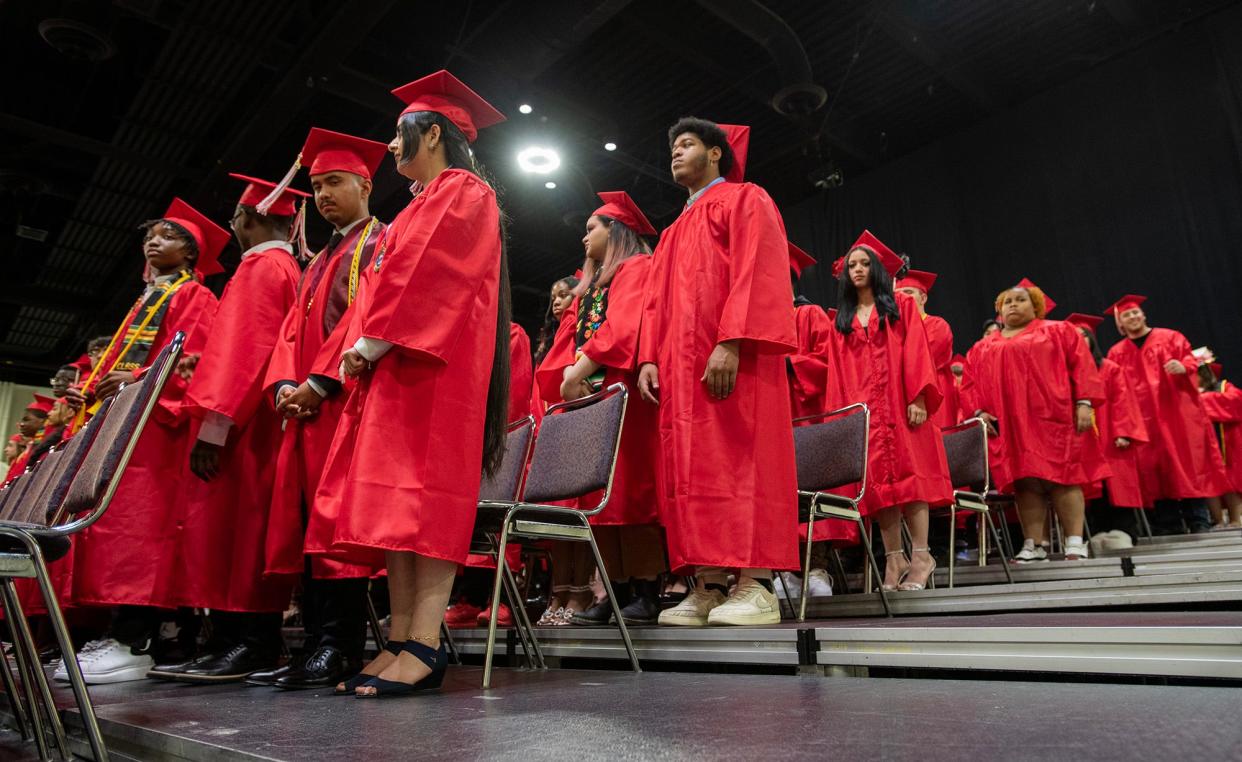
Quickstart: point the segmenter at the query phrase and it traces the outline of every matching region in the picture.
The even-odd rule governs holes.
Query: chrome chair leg
[[[955,583],[956,535],[956,499],[950,506],[949,544],[948,575],[948,588],[953,590]]]
[[[524,596],[521,589],[511,571],[506,568],[506,572],[512,592],[512,598],[511,605],[514,610],[515,622],[524,627],[534,651],[535,657],[538,663],[538,669],[547,670],[547,664],[540,644],[535,634],[533,624],[526,609]]]
[[[797,618],[797,622],[804,622],[806,617],[807,600],[809,592],[809,577],[811,562],[816,505],[812,500],[807,529],[807,540],[805,550],[805,557],[801,587],[801,596]]]
[[[587,536],[597,567],[601,582],[610,601],[611,607],[634,671],[641,674],[642,670],[627,627],[622,617],[621,610],[614,593],[606,568],[587,519],[583,517],[583,524],[587,529]]]
[[[371,597],[371,587],[369,581],[366,593],[366,604],[368,620],[378,651],[382,652],[387,644],[382,632],[381,624],[373,601]]]
[[[491,607],[485,651],[484,668],[482,687],[486,689],[490,688],[497,628],[498,610],[502,585],[502,560],[498,558],[497,566],[493,581],[493,587],[491,597]],[[508,540],[510,517],[506,516],[503,522],[497,547],[504,548]]]
[[[69,750],[64,728],[45,672],[39,660],[38,649],[26,618],[21,609],[15,588],[10,588],[13,608],[18,615],[16,622],[28,651],[29,661],[34,679],[34,684],[40,695],[48,723],[51,728],[54,740],[64,760],[69,760],[72,756]]]
[[[528,635],[519,619],[514,603],[516,596],[514,592],[515,586],[511,578],[506,561],[503,556],[497,555],[498,568],[501,568],[502,586],[506,598],[510,600],[511,613],[514,618],[515,627],[525,659],[528,668],[533,669],[537,668],[535,665],[534,650],[528,639]]]
[[[14,655],[27,705],[32,730],[40,759],[45,760],[50,759],[39,702],[34,685],[35,679],[30,665],[27,644],[23,642],[24,635],[16,622],[23,620],[24,615],[16,600],[11,578],[2,578],[0,582],[0,594],[4,598],[6,612],[10,615],[10,630],[13,635]],[[36,659],[33,669],[39,669],[36,653]]]
[[[455,665],[461,665],[462,661],[454,639],[446,623],[441,622],[441,638],[444,640],[448,657],[451,663]]]
[[[882,580],[884,576],[878,565],[871,542],[871,539],[864,521],[860,518],[858,522],[859,527],[862,532],[863,542],[865,551],[869,560],[869,564],[866,568],[868,572],[866,576],[870,576],[870,573],[873,569],[877,579]],[[881,583],[879,590],[880,597],[887,617],[893,617],[891,609],[890,603]],[[867,587],[867,592],[871,591],[869,583]]]
[[[1006,555],[1004,546],[1001,540],[999,532],[989,513],[985,513],[982,517],[986,520],[987,526],[994,538],[1000,559],[1008,584],[1014,584],[1014,580],[1009,559]]]
[[[26,717],[21,702],[21,698],[8,661],[8,654],[0,647],[0,679],[8,701],[15,725],[23,741],[29,740]],[[7,629],[8,620],[11,616],[0,599],[0,611],[4,611],[6,619],[5,624]],[[11,641],[16,649],[16,636],[10,634]]]

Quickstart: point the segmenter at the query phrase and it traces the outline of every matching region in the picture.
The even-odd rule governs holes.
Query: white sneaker
[[[88,654],[102,646],[107,641],[101,640],[93,640],[88,642],[77,652],[77,657],[80,664]],[[63,657],[57,660],[57,665],[53,673],[53,680],[61,682],[70,682]]]
[[[748,579],[739,584],[733,594],[721,604],[709,611],[706,622],[711,625],[764,625],[780,623],[779,603],[774,593],[769,591],[756,581]]]
[[[830,597],[832,594],[832,582],[826,570],[822,569],[812,569],[809,574],[808,597]]]
[[[777,584],[774,578],[774,584],[778,599],[798,599],[801,595],[801,578],[796,574],[792,572],[780,572],[780,582],[783,584]]]
[[[135,654],[131,648],[109,638],[79,660],[86,684],[106,684],[142,680],[154,666],[154,658],[145,654]]]
[[[1024,542],[1022,549],[1014,556],[1014,563],[1023,564],[1034,562],[1048,562],[1047,552],[1042,545],[1037,545],[1029,539]]]
[[[1065,560],[1082,560],[1088,558],[1089,554],[1087,546],[1084,542],[1082,537],[1078,536],[1069,536],[1066,540],[1064,552]]]
[[[658,619],[659,625],[692,626],[704,626],[708,624],[709,613],[726,601],[725,596],[718,590],[713,589],[709,590],[695,588],[681,602],[674,607],[661,612]]]

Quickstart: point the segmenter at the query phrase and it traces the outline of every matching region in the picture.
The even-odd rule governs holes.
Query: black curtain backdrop
[[[910,254],[914,268],[939,273],[927,309],[952,325],[957,350],[964,353],[977,340],[996,293],[1027,275],[1058,303],[1053,319],[1076,311],[1098,313],[1124,293],[1144,294],[1150,324],[1182,330],[1194,346],[1210,345],[1225,365],[1225,375],[1242,382],[1242,333],[1239,329],[1242,253],[1242,9],[1235,8],[1184,27],[974,127],[784,211],[790,237],[824,263],[805,273],[798,290],[823,305],[835,304],[836,286],[828,267],[866,227],[899,252]],[[1098,332],[1104,351],[1119,339],[1111,319]]]

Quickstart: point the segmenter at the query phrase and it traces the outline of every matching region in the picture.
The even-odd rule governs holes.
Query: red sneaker
[[[501,628],[508,628],[514,625],[512,612],[508,606],[502,602],[498,608],[498,613],[497,626]],[[489,601],[488,606],[483,609],[477,616],[477,625],[480,627],[487,627],[489,622],[491,606]]]
[[[465,628],[474,627],[482,609],[463,600],[453,604],[445,612],[445,625],[450,628]]]

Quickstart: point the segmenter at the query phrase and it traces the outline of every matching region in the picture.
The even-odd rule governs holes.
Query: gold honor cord
[[[163,287],[165,290],[156,303],[147,309],[147,314],[124,347],[117,355],[113,362],[104,373],[105,375],[115,369],[147,327],[162,306],[180,286],[192,277],[192,273],[186,269],[177,280]],[[128,320],[118,329],[100,359],[107,357],[120,339],[129,330],[130,320]],[[93,369],[83,386],[83,390],[93,390],[93,384],[103,365],[101,361]],[[100,406],[100,401],[96,401],[90,408],[79,412],[75,430],[84,422],[86,413],[94,414]],[[143,297],[139,297],[137,306],[141,305]]]
[[[347,301],[347,306],[352,305],[356,295],[358,285],[361,254],[370,236],[377,219],[372,216],[363,231],[353,253],[349,274]]]

